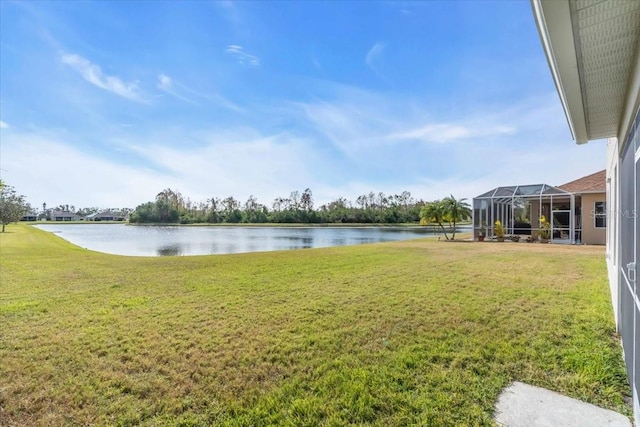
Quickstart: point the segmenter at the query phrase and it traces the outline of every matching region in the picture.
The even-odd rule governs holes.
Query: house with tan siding
[[[606,225],[607,221],[606,198],[606,169],[555,187],[547,184],[534,184],[499,187],[473,198],[473,216],[474,238],[478,238],[481,233],[490,238],[495,237],[495,223],[499,220],[509,235],[528,235],[527,241],[538,241],[543,237],[541,221],[543,217],[549,226],[549,242],[559,244],[587,244],[602,245],[606,244]]]
[[[606,245],[606,218],[607,214],[606,205],[606,169],[578,179],[559,186],[558,188],[573,194],[575,198],[576,212],[576,222],[580,224],[581,228],[581,242],[587,244]]]

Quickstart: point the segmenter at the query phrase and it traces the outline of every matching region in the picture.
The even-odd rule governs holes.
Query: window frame
[[[606,229],[607,221],[606,201],[594,201],[594,229]],[[601,212],[598,208],[598,204],[602,205]],[[599,220],[602,220],[603,225],[598,225]]]

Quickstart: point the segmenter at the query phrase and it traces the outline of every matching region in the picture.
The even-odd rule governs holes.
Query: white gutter
[[[569,4],[568,0],[531,0],[532,7],[537,27],[545,53],[567,120],[572,135],[578,144],[586,143],[588,139],[586,119],[578,69],[578,64]]]

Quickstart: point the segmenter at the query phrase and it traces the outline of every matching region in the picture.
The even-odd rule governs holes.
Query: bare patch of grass
[[[11,234],[0,235],[0,361],[0,425],[9,425],[393,425],[491,425],[492,408],[501,389],[513,380],[525,381],[628,414],[624,399],[629,393],[611,311],[603,248],[513,244],[446,244],[429,239],[349,247],[237,255],[164,258],[119,257],[91,252],[74,246],[50,234],[27,226],[14,226]]]

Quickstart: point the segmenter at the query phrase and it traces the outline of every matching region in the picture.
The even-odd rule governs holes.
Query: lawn
[[[112,425],[179,426],[203,425],[240,426],[392,425],[453,426],[492,425],[492,410],[500,390],[515,379],[540,386],[631,415],[625,401],[629,393],[609,298],[604,248],[512,243],[448,243],[428,239],[347,247],[233,255],[155,258],[120,257],[87,251],[28,225],[10,225],[0,238],[0,426]]]

